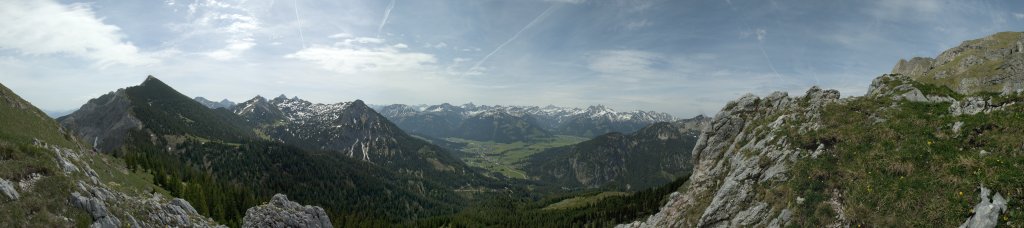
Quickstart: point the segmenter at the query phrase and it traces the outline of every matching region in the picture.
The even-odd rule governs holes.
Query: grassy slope
[[[824,110],[822,118],[825,125],[818,131],[800,135],[792,126],[787,130],[796,145],[816,146],[820,142],[834,141],[828,156],[812,159],[803,159],[792,167],[792,179],[784,186],[762,194],[772,195],[782,206],[800,196],[807,200],[801,205],[789,205],[797,208],[793,219],[800,226],[815,226],[828,223],[835,215],[826,202],[835,188],[842,195],[845,213],[851,224],[887,227],[915,227],[919,226],[950,227],[958,226],[972,213],[971,209],[978,201],[978,186],[983,185],[1009,198],[1009,213],[999,219],[1020,225],[1024,219],[1021,202],[1024,185],[1024,157],[1022,151],[1024,128],[1024,105],[1016,104],[1005,110],[971,116],[951,116],[948,111],[949,103],[932,104],[900,101],[896,102],[886,98],[857,98],[849,102],[830,105]],[[964,123],[960,133],[954,133],[950,127],[959,120]],[[1024,97],[999,98],[1003,102],[1013,101],[1024,102]],[[989,152],[985,157],[978,154],[981,150]],[[932,90],[948,94],[952,91]],[[876,123],[877,118],[886,119]]]
[[[529,179],[521,168],[519,163],[531,155],[538,153],[546,149],[551,148],[570,145],[587,140],[581,137],[562,135],[558,135],[553,137],[527,142],[502,143],[490,141],[479,141],[457,138],[447,138],[446,140],[457,143],[465,143],[465,146],[460,149],[468,154],[459,154],[468,165],[485,169],[491,172],[498,172],[507,177],[525,179]]]
[[[0,153],[0,177],[13,182],[31,183],[34,175],[42,175],[28,190],[16,186],[21,196],[20,200],[12,201],[0,196],[0,227],[15,227],[30,224],[41,227],[86,226],[91,223],[91,218],[85,211],[72,206],[67,199],[74,188],[74,182],[86,178],[79,173],[65,175],[56,162],[56,156],[52,151],[31,145],[33,139],[39,139],[45,142],[68,148],[77,148],[78,143],[72,138],[61,133],[57,123],[29,103],[23,100],[1,84],[0,87],[0,124]],[[151,184],[152,175],[127,171],[122,160],[102,154],[90,153],[81,153],[80,156],[99,174],[99,180],[116,190],[138,196],[147,194],[151,191],[167,192]],[[21,107],[17,108],[11,103],[21,103]],[[73,219],[67,222],[62,217]]]

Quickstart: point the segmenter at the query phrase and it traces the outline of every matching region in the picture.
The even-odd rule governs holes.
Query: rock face
[[[959,226],[962,228],[990,228],[997,226],[999,219],[999,215],[1007,211],[1007,202],[1005,198],[1003,198],[1001,194],[997,193],[993,196],[989,198],[991,192],[988,188],[980,187],[980,193],[979,197],[980,201],[973,209],[974,215],[962,224]]]
[[[945,51],[935,59],[917,57],[910,60],[900,60],[893,69],[891,73],[907,75],[917,80],[943,85],[963,94],[969,94],[979,92],[1014,92],[1024,90],[1024,44],[1024,33],[1016,32],[1003,32],[979,39],[966,41],[958,46]]]
[[[76,136],[81,139],[86,141],[102,151],[111,151],[121,146],[124,142],[126,133],[132,129],[140,129],[142,125],[141,121],[134,116],[130,111],[131,102],[124,89],[120,89],[89,101],[78,110],[69,115],[59,118],[58,120],[62,126],[68,129],[73,129]]]
[[[786,93],[777,92],[763,98],[749,95],[728,103],[703,130],[697,143],[692,152],[693,170],[688,183],[678,192],[671,195],[668,202],[659,212],[645,220],[619,226],[626,227],[721,227],[780,226],[788,223],[791,213],[786,205],[772,205],[767,197],[755,193],[755,189],[777,185],[789,179],[786,172],[789,164],[803,156],[809,156],[812,152],[789,145],[786,138],[776,135],[782,125],[792,125],[801,132],[808,132],[820,127],[820,113],[826,104],[840,102],[838,90],[822,90],[814,86],[801,97],[789,97]]]
[[[248,209],[243,220],[243,227],[332,227],[330,220],[322,208],[315,206],[303,206],[296,202],[289,201],[285,195],[281,194],[275,194],[269,203],[254,207]]]
[[[12,184],[13,183],[5,179],[1,178],[0,179],[0,193],[1,193],[7,197],[12,200],[16,200],[20,197],[17,191]]]

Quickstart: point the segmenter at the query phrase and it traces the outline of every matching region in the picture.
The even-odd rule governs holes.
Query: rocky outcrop
[[[974,215],[958,227],[963,228],[990,228],[995,227],[998,223],[1000,214],[1007,212],[1007,201],[1001,194],[997,193],[990,198],[991,190],[982,186],[980,189],[979,202],[973,209]]]
[[[281,194],[277,194],[272,197],[270,202],[266,204],[254,207],[248,209],[243,220],[243,227],[332,227],[330,220],[322,208],[315,206],[303,206],[296,202],[289,201],[285,195]]]
[[[115,228],[121,226],[121,220],[110,213],[101,197],[106,195],[84,196],[78,192],[73,192],[70,199],[73,205],[87,211],[91,216],[93,220],[91,227]],[[104,191],[96,191],[100,193]]]
[[[102,151],[111,151],[119,147],[123,144],[128,131],[131,129],[140,129],[142,126],[142,122],[130,113],[131,102],[124,89],[120,89],[89,101],[78,110],[69,115],[59,118],[58,121],[64,128],[73,129],[76,136]]]
[[[932,66],[935,62],[935,59],[931,58],[923,57],[915,57],[909,60],[900,59],[897,64],[893,67],[892,74],[913,75],[922,75],[932,68]]]
[[[8,198],[12,200],[17,200],[20,196],[16,189],[14,187],[13,183],[5,179],[1,178],[0,179],[0,192]]]
[[[970,94],[978,92],[1012,92],[1024,90],[1024,46],[1024,33],[1016,32],[1003,32],[979,39],[966,41],[958,46],[942,52],[936,59],[916,57],[909,60],[900,60],[893,69],[891,73],[907,75],[918,80],[943,85],[963,94]]]
[[[953,102],[956,100],[948,96],[942,95],[925,94],[918,88],[914,86],[913,79],[908,76],[901,74],[886,74],[874,79],[868,91],[867,96],[874,97],[890,97],[895,100],[905,100],[915,102],[926,102],[930,103],[949,102]]]
[[[777,92],[763,98],[747,95],[726,105],[703,131],[692,153],[694,168],[689,180],[678,193],[670,195],[668,202],[655,214],[643,221],[620,225],[622,227],[720,227],[775,226],[786,225],[792,214],[786,205],[772,204],[771,200],[758,195],[754,190],[760,188],[768,188],[788,180],[788,165],[801,157],[808,156],[815,151],[790,146],[786,137],[778,134],[782,126],[789,126],[803,133],[820,128],[820,112],[829,103],[840,102],[838,90],[821,90],[813,86],[803,97],[789,97],[785,92]],[[825,145],[819,145],[819,150],[824,150]]]
[[[960,115],[974,115],[980,113],[989,113],[993,111],[1001,110],[1008,106],[1013,105],[1013,102],[1007,103],[994,103],[991,98],[975,97],[966,97],[966,98],[953,102],[949,109],[951,114],[959,116]]]
[[[54,153],[54,163],[64,171],[53,175],[64,175],[72,178],[73,182],[68,184],[71,192],[67,199],[74,207],[85,211],[92,219],[91,227],[213,227],[218,226],[212,220],[201,215],[186,201],[179,198],[167,199],[161,194],[122,192],[108,187],[105,181],[101,181],[95,170],[85,161],[83,152],[46,143],[38,139],[33,141],[35,146]],[[19,182],[23,192],[33,192],[33,182],[43,179],[53,177],[36,174],[32,178]],[[107,156],[95,154],[90,156]]]

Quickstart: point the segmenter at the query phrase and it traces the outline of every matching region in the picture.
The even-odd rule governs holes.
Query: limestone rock
[[[926,72],[931,69],[935,61],[935,59],[923,57],[916,57],[908,60],[901,59],[892,70],[892,74],[913,75],[922,75]]]
[[[801,97],[790,97],[785,93],[779,92],[760,98],[749,94],[727,104],[704,129],[692,153],[694,168],[687,185],[677,193],[671,195],[667,204],[657,213],[644,220],[620,225],[620,227],[745,227],[782,226],[788,223],[792,214],[787,205],[773,205],[770,200],[759,198],[755,189],[768,187],[782,183],[789,179],[788,166],[792,162],[813,152],[789,146],[786,138],[778,134],[782,126],[793,124],[802,132],[810,132],[820,128],[820,114],[824,107],[830,103],[841,102],[839,93],[834,90],[823,90],[814,86]],[[822,153],[827,153],[826,146],[822,146]],[[754,125],[762,120],[768,124]],[[770,123],[765,118],[774,118]],[[796,205],[795,201],[786,204]]]
[[[13,183],[5,179],[1,178],[0,179],[0,193],[2,193],[6,196],[12,200],[16,200],[20,197],[19,194],[14,187]]]
[[[315,206],[303,206],[296,202],[289,201],[285,195],[276,193],[268,204],[253,207],[248,209],[243,220],[243,227],[332,227],[330,220],[325,212],[322,208]]]
[[[1003,198],[1001,194],[997,193],[990,198],[991,190],[984,187],[980,187],[981,191],[979,197],[980,201],[974,208],[974,215],[962,224],[961,223],[960,228],[990,228],[997,226],[999,219],[999,215],[1007,211],[1007,202],[1005,198]]]
[[[111,151],[121,146],[127,134],[128,130],[141,128],[142,124],[130,111],[131,103],[125,90],[120,89],[89,101],[78,110],[64,117],[58,118],[60,125],[69,129],[73,129],[77,137],[89,143],[98,144],[93,146],[103,151]]]
[[[121,221],[110,213],[105,203],[97,197],[91,197],[85,196],[77,192],[73,192],[71,198],[71,202],[76,206],[85,210],[90,214],[94,221],[91,227],[115,228],[121,226]]]

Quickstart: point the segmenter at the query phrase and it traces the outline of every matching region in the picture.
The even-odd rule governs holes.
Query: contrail
[[[514,34],[511,38],[506,41],[498,46],[491,52],[479,61],[471,68],[469,70],[477,69],[484,63],[493,55],[502,49],[506,45],[510,43],[519,37],[521,33],[532,27],[533,25],[542,20],[551,12],[555,5],[552,5],[535,18],[520,30]]]
[[[387,22],[396,2],[396,0],[391,0],[391,1],[385,10],[383,18],[381,22],[378,27],[377,38],[379,38],[383,28]]]
[[[297,4],[297,0],[293,0],[294,7],[293,8],[295,13],[296,21],[296,26],[299,33],[301,42],[303,49],[307,48],[306,47],[304,36],[301,26],[301,22],[299,17],[299,13]]]
[[[772,61],[766,53],[766,52],[762,45],[760,39],[758,45],[758,46],[763,55],[767,61],[768,63],[769,68],[771,69],[780,81],[781,83],[782,79],[782,78],[775,68],[773,63],[772,62]]]

